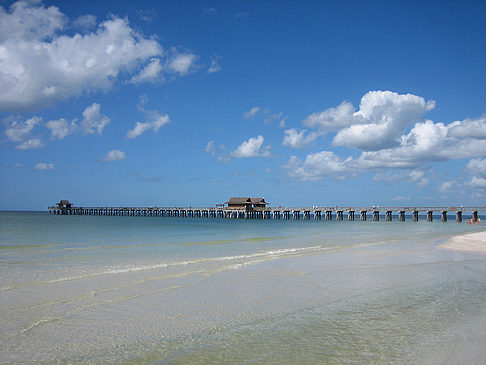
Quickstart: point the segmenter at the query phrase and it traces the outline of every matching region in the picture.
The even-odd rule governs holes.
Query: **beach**
[[[443,244],[440,247],[445,249],[457,251],[468,251],[480,253],[486,253],[486,231],[482,231],[484,232],[479,232],[456,236],[449,239]]]
[[[238,220],[146,217],[49,216],[43,213],[2,213],[0,248],[0,363],[114,363],[201,364],[252,363],[307,364],[324,363],[375,364],[484,363],[486,352],[482,345],[486,329],[486,256],[475,252],[444,250],[441,245],[444,240],[472,233],[476,239],[483,237],[482,227],[456,223],[373,222]]]

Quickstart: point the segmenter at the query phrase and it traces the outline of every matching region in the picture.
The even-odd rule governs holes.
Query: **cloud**
[[[342,172],[353,173],[360,173],[373,172],[382,169],[417,169],[423,167],[426,163],[440,161],[468,158],[473,158],[486,155],[486,138],[470,138],[463,134],[464,138],[450,137],[449,129],[463,126],[463,122],[467,127],[469,119],[446,125],[442,123],[435,123],[429,120],[415,124],[408,134],[401,136],[399,146],[392,148],[387,148],[376,151],[363,151],[358,158],[349,157],[341,160],[334,158],[333,161],[342,165],[335,171],[337,176],[342,176]],[[318,159],[319,153],[315,153],[307,156],[304,162],[294,159],[287,164],[290,176],[297,178],[302,175],[302,180],[309,180],[309,175],[315,179],[322,178],[335,170],[328,168],[328,160]],[[481,165],[477,160],[471,163],[471,167],[475,165]],[[429,181],[417,179],[419,183],[425,184]],[[323,151],[323,156],[333,152]]]
[[[210,155],[214,155],[216,154],[216,150],[215,143],[214,141],[209,141],[205,148],[205,152],[212,154]]]
[[[141,122],[136,122],[135,126],[126,133],[126,138],[133,139],[139,136],[148,130],[152,130],[156,132],[163,126],[170,123],[170,117],[166,114],[161,114],[155,110],[146,110],[143,106],[139,105],[139,110],[145,114],[147,121],[143,123]]]
[[[141,20],[146,21],[144,22],[150,23],[154,21],[157,15],[157,14],[154,9],[150,10],[145,10],[141,9],[143,10],[137,10],[137,14]]]
[[[231,159],[227,154],[223,154],[224,151],[226,151],[226,146],[221,144],[222,145],[216,146],[216,145],[215,141],[210,140],[207,144],[204,150],[205,152],[211,154],[209,155],[216,156],[219,152],[219,157],[218,155],[217,160],[220,162],[227,162],[231,160]]]
[[[107,151],[106,155],[101,159],[106,162],[111,162],[118,161],[126,159],[126,153],[120,150],[112,150],[108,152]]]
[[[53,170],[54,168],[54,164],[52,163],[38,163],[34,168],[34,169],[39,170]]]
[[[97,23],[96,18],[94,15],[84,15],[79,17],[73,22],[73,23],[75,27],[79,28],[85,31],[87,31],[96,27]]]
[[[475,188],[481,188],[479,189],[486,188],[486,178],[478,177],[474,176],[467,184]]]
[[[230,154],[233,157],[239,158],[256,157],[270,157],[270,151],[269,153],[270,146],[263,147],[264,139],[262,135],[257,136],[259,137],[251,138],[248,140],[243,142],[237,149]]]
[[[266,115],[263,120],[265,124],[269,124],[278,119],[282,118],[283,112],[276,113],[274,114],[270,114],[268,110],[265,111]]]
[[[106,116],[100,114],[100,103],[93,103],[92,105],[87,107],[83,112],[83,118],[80,125],[82,129],[84,134],[92,134],[96,133],[101,135],[103,130],[106,125],[110,123],[110,118]]]
[[[23,142],[16,147],[18,149],[33,149],[46,146],[37,136],[33,136],[33,131],[37,126],[41,126],[50,130],[51,134],[51,139],[63,139],[69,135],[80,131],[86,134],[101,134],[106,125],[110,122],[110,118],[100,114],[100,104],[94,103],[90,106],[86,107],[83,113],[82,121],[78,124],[78,118],[70,121],[64,118],[55,120],[51,120],[43,125],[41,117],[35,116],[24,121],[15,116],[11,116],[3,120],[6,125],[5,133],[8,141],[15,142]]]
[[[118,80],[126,75],[130,78],[135,73],[146,68],[148,63],[155,67],[153,59],[164,54],[162,47],[154,38],[146,37],[131,28],[127,19],[122,19],[115,16],[99,24],[96,30],[85,34],[70,34],[64,33],[67,18],[54,6],[46,7],[39,2],[20,1],[13,4],[7,11],[0,6],[0,22],[4,31],[0,33],[0,112],[19,110],[28,110],[35,107],[43,107],[50,102],[75,96],[94,90],[107,90]],[[193,57],[188,56],[184,59],[176,57],[170,65],[181,74],[185,74]],[[83,20],[91,22],[92,18],[87,17]]]
[[[145,132],[147,130],[151,128],[151,127],[150,123],[146,123],[136,122],[136,125],[126,133],[126,138],[133,139],[139,136]]]
[[[181,53],[174,48],[173,47],[172,54],[168,61],[168,70],[173,73],[183,76],[188,74],[197,68],[196,60],[197,62],[197,56],[189,52],[185,52]]]
[[[304,181],[316,181],[327,176],[341,179],[348,175],[352,172],[349,165],[351,158],[343,159],[330,151],[323,151],[316,153],[312,153],[306,156],[305,160],[303,162],[295,156],[292,156],[287,164],[282,167],[288,171],[288,175],[293,178]]]
[[[455,122],[449,125],[441,123],[435,123],[431,121],[426,121],[422,123],[416,123],[409,133],[401,137],[401,141],[398,147],[390,149],[385,149],[378,151],[363,152],[358,161],[364,166],[373,167],[412,167],[422,165],[427,162],[438,161],[443,161],[466,158],[473,158],[486,155],[486,138],[458,138],[450,136],[449,131],[453,127],[461,126],[463,122]]]
[[[407,170],[396,173],[390,171],[380,171],[373,177],[373,181],[384,181],[393,184],[404,182],[410,182],[417,183],[418,186],[421,187],[428,185],[429,179],[425,177],[425,171],[421,170]]]
[[[349,102],[345,101],[338,106],[334,108],[329,108],[324,111],[310,114],[308,117],[303,120],[303,124],[308,127],[313,128],[318,128],[324,131],[335,131],[353,124],[359,120],[359,119],[354,116],[355,111],[353,105]]]
[[[448,133],[448,137],[455,138],[464,139],[468,138],[475,139],[486,139],[486,114],[483,114],[480,118],[472,119],[466,119],[462,121],[456,122],[451,124]]]
[[[132,77],[131,82],[133,83],[154,82],[158,80],[160,76],[162,70],[162,66],[159,58],[152,58],[148,64],[136,75]]]
[[[305,129],[298,132],[296,129],[292,128],[284,131],[285,134],[282,145],[290,147],[294,149],[299,149],[312,142],[319,137],[320,133],[316,132],[312,132],[306,135],[305,135],[307,131]]]
[[[243,118],[245,119],[249,119],[254,118],[256,114],[260,111],[261,108],[258,106],[254,106],[256,107],[253,107],[248,111],[243,114]]]
[[[74,133],[78,128],[75,120],[70,122],[63,118],[60,119],[48,121],[45,126],[51,130],[51,138],[56,139],[54,138],[63,139],[68,135]]]
[[[431,182],[425,171],[432,169],[428,164],[470,158],[465,171],[469,179],[466,184],[480,194],[486,187],[486,118],[486,113],[477,118],[467,118],[449,123],[437,122],[422,119],[424,114],[435,107],[435,102],[412,94],[400,94],[389,91],[370,91],[362,97],[359,109],[355,110],[349,102],[344,102],[337,107],[309,115],[302,123],[308,127],[317,129],[320,134],[335,132],[332,145],[358,149],[359,153],[347,154],[345,149],[339,149],[339,155],[325,148],[321,151],[311,153],[302,159],[293,155],[283,167],[289,176],[295,179],[305,181],[314,181],[329,177],[339,179],[365,174],[374,173],[373,181],[384,181],[390,183],[409,182],[423,188]],[[285,130],[284,145],[294,148],[302,147],[310,140],[317,138],[306,131],[293,129]],[[459,179],[438,182],[440,192],[448,192],[459,185]]]
[[[53,6],[48,7],[38,6],[35,1],[17,1],[10,6],[10,12],[5,11],[4,7],[0,7],[0,18],[3,30],[0,33],[0,40],[3,41],[9,39],[21,40],[26,39],[42,39],[52,35],[63,28],[67,22],[67,18],[61,13],[57,7]]]
[[[444,181],[440,186],[438,190],[443,193],[451,191],[454,185],[454,182],[452,181]]]
[[[482,159],[471,159],[468,163],[466,167],[470,174],[473,175],[482,177],[486,177],[486,159],[480,160]]]
[[[209,68],[208,69],[207,73],[213,73],[217,72],[221,70],[221,65],[220,67],[219,60],[217,59],[221,58],[218,56],[213,56],[211,60],[211,64]]]
[[[401,135],[407,128],[420,120],[424,113],[434,108],[436,103],[432,100],[428,101],[421,97],[411,94],[400,94],[390,91],[368,91],[361,99],[359,110],[355,111],[351,102],[345,101],[335,108],[330,108],[322,112],[314,113],[303,120],[303,124],[309,127],[328,132],[333,131],[338,131],[333,140],[333,145],[351,147],[371,151],[397,146]]]
[[[26,150],[29,149],[36,149],[44,147],[45,145],[40,139],[36,138],[32,138],[16,146],[16,149]]]
[[[38,125],[42,122],[42,118],[35,116],[24,121],[22,121],[16,117],[10,117],[5,120],[7,126],[5,132],[6,137],[7,135],[7,140],[14,142],[21,142],[29,136],[36,125]]]
[[[374,151],[398,145],[401,134],[411,125],[419,121],[424,113],[435,107],[435,101],[430,101],[426,102],[423,98],[412,94],[401,95],[397,93],[389,91],[370,91],[362,97],[359,110],[353,114],[353,122],[350,126],[340,130],[334,138],[333,143],[337,145],[357,148],[363,150],[370,150]]]
[[[279,124],[280,126],[285,125],[285,121],[288,117],[286,116],[282,118],[283,114],[283,112],[275,113],[271,113],[269,109],[267,108],[262,109],[259,105],[254,107],[244,113],[243,114],[243,119],[252,119],[256,117],[258,115],[262,118],[264,123],[266,124],[270,124],[277,120],[281,119]]]

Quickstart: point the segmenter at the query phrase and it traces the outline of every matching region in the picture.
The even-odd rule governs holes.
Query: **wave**
[[[132,266],[114,267],[110,267],[103,271],[63,277],[35,282],[21,284],[0,288],[0,292],[28,287],[32,287],[63,282],[93,278],[108,275],[112,275],[139,272],[174,267],[200,264],[205,263],[229,261],[253,260],[257,258],[264,259],[277,259],[282,257],[291,256],[302,254],[316,253],[324,251],[332,251],[344,249],[365,247],[369,246],[373,246],[388,242],[387,241],[373,243],[355,244],[344,246],[324,246],[320,245],[307,247],[276,249],[260,252],[246,254],[196,259],[163,263],[149,264]],[[232,266],[235,268],[240,268],[249,264],[246,262],[237,262]]]

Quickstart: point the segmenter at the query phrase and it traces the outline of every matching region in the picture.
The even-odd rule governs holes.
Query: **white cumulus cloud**
[[[471,159],[466,166],[470,174],[473,175],[484,177],[486,177],[486,159],[482,159],[476,158],[478,159]]]
[[[152,82],[157,81],[159,77],[162,70],[162,66],[159,58],[152,58],[148,64],[136,75],[132,77],[131,82],[134,83]]]
[[[261,135],[258,136],[243,142],[235,151],[231,152],[231,156],[237,158],[258,157],[270,157],[270,146],[263,146],[264,141],[264,137]]]
[[[411,125],[420,121],[424,113],[434,108],[436,103],[432,100],[426,101],[422,97],[411,94],[400,94],[390,91],[370,91],[361,98],[359,109],[355,110],[351,102],[345,101],[336,107],[327,109],[323,111],[309,115],[302,123],[306,126],[328,132],[333,131],[338,131],[333,141],[334,145],[350,147],[371,151],[397,146],[401,135]]]
[[[54,140],[54,138],[63,139],[67,136],[75,132],[78,128],[75,121],[70,122],[62,117],[61,119],[48,121],[45,126],[51,130],[51,136]]]
[[[197,66],[196,62],[197,60],[197,56],[189,52],[181,53],[173,49],[173,53],[170,57],[168,63],[168,70],[181,76],[187,75],[194,70]]]
[[[446,124],[429,120],[421,121],[422,114],[434,107],[436,103],[411,94],[402,95],[391,92],[369,92],[362,98],[359,111],[352,113],[345,102],[336,109],[328,110],[324,117],[318,114],[304,120],[304,124],[323,130],[330,130],[329,120],[340,120],[337,116],[348,115],[354,124],[338,129],[333,144],[357,148],[362,151],[358,157],[339,157],[332,152],[326,150],[308,155],[303,161],[293,156],[285,166],[290,176],[303,180],[316,180],[328,176],[339,177],[362,173],[375,173],[375,181],[386,181],[397,180],[413,182],[421,186],[427,185],[429,180],[424,173],[428,163],[468,158],[473,159],[468,163],[467,170],[472,179],[474,186],[479,186],[482,178],[486,177],[486,160],[478,158],[486,155],[486,117],[470,118]],[[286,145],[300,145],[300,141],[305,141],[305,133],[289,130],[286,134]],[[395,174],[389,169],[402,169],[401,173]],[[403,133],[410,127],[409,133]],[[333,119],[327,114],[334,114]]]
[[[313,132],[306,135],[306,129],[300,131],[300,132],[293,128],[284,131],[283,145],[290,147],[294,149],[298,149],[301,148],[317,139],[321,133]]]
[[[170,123],[170,117],[166,114],[161,114],[156,111],[151,111],[140,108],[146,115],[147,121],[143,123],[141,122],[136,122],[135,126],[126,133],[126,138],[133,139],[139,136],[148,130],[152,130],[156,132],[163,126]]]
[[[398,145],[400,136],[407,128],[420,120],[425,112],[431,110],[435,105],[434,101],[426,101],[421,97],[411,94],[400,94],[389,91],[370,91],[362,97],[359,110],[353,116],[355,123],[339,131],[333,141],[335,145],[354,147],[363,150],[370,150],[374,151]]]
[[[82,129],[85,134],[92,134],[96,133],[101,135],[104,128],[110,122],[110,118],[100,114],[100,103],[93,103],[92,105],[87,107],[83,112],[83,118],[80,125]]]
[[[303,124],[311,128],[317,128],[321,129],[325,131],[333,131],[341,129],[355,123],[359,120],[354,116],[355,110],[353,106],[350,102],[345,101],[336,107],[327,109],[324,111],[310,114],[307,118],[303,120]]]
[[[454,185],[454,181],[445,181],[439,186],[438,190],[443,193],[451,191]]]
[[[146,37],[132,28],[127,20],[113,16],[109,19],[100,23],[96,30],[83,34],[76,33],[71,35],[64,33],[67,19],[56,6],[46,7],[39,1],[18,1],[7,10],[0,6],[0,22],[2,26],[0,32],[0,111],[27,110],[34,107],[43,106],[50,102],[71,97],[93,90],[106,90],[123,75],[130,75],[142,68],[139,78],[150,80],[157,69],[156,57],[163,56],[163,49],[154,38]],[[186,72],[190,60],[175,59],[172,66],[182,74]],[[82,20],[85,25],[93,24],[93,17],[87,17]]]
[[[8,118],[5,120],[7,124],[5,134],[8,140],[14,142],[21,142],[29,136],[33,130],[35,126],[39,125],[42,121],[42,118],[35,116],[29,119],[22,121],[15,117]]]
[[[486,188],[486,178],[478,177],[474,176],[468,183],[468,185],[469,185],[476,188]]]
[[[466,120],[456,122],[451,124],[448,133],[448,137],[455,138],[463,139],[467,138],[476,139],[486,139],[486,113],[479,118],[473,119],[464,119]]]
[[[295,156],[292,156],[287,164],[282,167],[288,170],[289,176],[302,181],[316,181],[326,177],[343,178],[353,172],[350,166],[351,158],[344,159],[338,156],[334,153],[330,151],[322,151],[317,153],[312,153],[306,156],[305,160],[303,162]]]
[[[0,32],[0,40],[15,39],[19,40],[26,39],[42,39],[52,35],[57,31],[62,30],[67,22],[67,18],[63,15],[57,7],[53,6],[48,7],[38,6],[37,1],[17,1],[10,6],[10,12],[8,12],[2,7],[0,7],[0,18],[2,25]]]
[[[112,150],[108,152],[107,151],[106,155],[101,159],[106,162],[111,162],[118,161],[126,159],[126,153],[120,150]]]

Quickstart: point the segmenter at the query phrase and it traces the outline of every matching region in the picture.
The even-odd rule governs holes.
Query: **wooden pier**
[[[250,210],[225,207],[105,207],[75,207],[67,201],[62,201],[56,205],[48,208],[49,213],[59,215],[82,215],[105,216],[136,216],[169,217],[214,218],[239,219],[272,219],[297,220],[301,219],[308,220],[334,220],[341,221],[346,220],[350,221],[359,220],[364,221],[368,220],[375,221],[385,220],[389,222],[395,219],[403,223],[408,218],[417,223],[421,214],[429,223],[433,221],[435,216],[439,215],[442,222],[447,222],[449,216],[454,213],[456,222],[462,222],[464,215],[469,214],[474,222],[478,222],[479,212],[486,212],[486,207],[380,207],[326,207],[322,206],[306,207],[273,207],[255,208]]]

